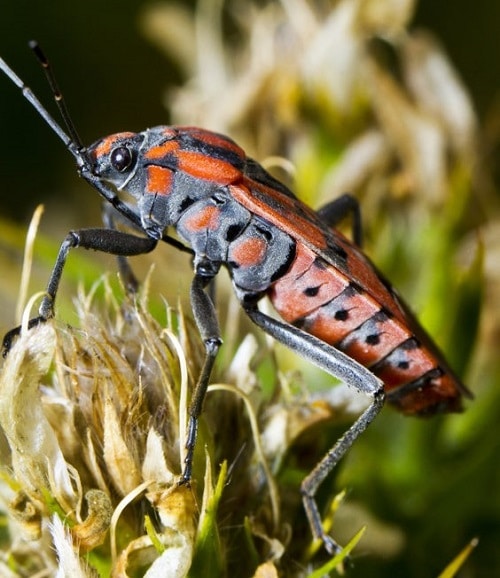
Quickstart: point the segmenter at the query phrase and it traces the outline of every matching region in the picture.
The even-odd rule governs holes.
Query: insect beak
[[[96,165],[91,156],[88,152],[88,148],[81,148],[74,150],[70,150],[76,159],[77,169],[81,177],[85,173],[97,176],[95,171]]]

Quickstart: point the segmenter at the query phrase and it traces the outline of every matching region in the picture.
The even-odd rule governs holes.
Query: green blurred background
[[[500,332],[495,326],[488,334],[488,341],[472,344],[481,354],[474,357],[476,368],[469,374],[479,381],[469,384],[479,397],[465,415],[426,423],[387,413],[361,441],[336,484],[351,489],[357,500],[382,520],[403,529],[406,544],[394,557],[365,556],[356,561],[352,576],[436,576],[471,538],[479,537],[479,545],[459,576],[488,577],[500,574],[500,461],[498,423],[500,418],[498,360],[494,358]],[[0,54],[51,109],[55,110],[43,76],[26,43],[36,37],[49,56],[82,139],[87,144],[104,135],[123,130],[139,130],[171,120],[162,100],[169,86],[181,84],[187,80],[180,68],[146,38],[141,21],[151,3],[128,0],[75,3],[4,0],[0,13]],[[41,290],[58,243],[68,229],[99,224],[100,204],[96,194],[77,179],[72,161],[60,143],[5,77],[0,79],[0,237],[1,277],[0,330],[14,325],[13,309],[24,230],[36,205],[42,202],[47,206],[42,226],[42,239],[50,239],[47,255],[42,250],[32,284],[33,290]],[[481,225],[498,223],[500,164],[500,72],[497,43],[500,32],[500,3],[486,0],[449,2],[419,1],[411,27],[431,30],[440,41],[470,92],[478,115],[491,181],[481,199]],[[462,308],[456,310],[448,333],[467,328],[466,312],[478,307],[478,287],[468,277],[470,301],[467,308],[467,288],[460,293]],[[400,261],[405,254],[402,248],[388,255],[381,252],[383,269],[391,279],[399,276],[404,287],[411,287],[412,271],[401,272]],[[452,295],[436,293],[432,306],[437,311],[444,302],[448,308],[457,306]],[[95,275],[89,256],[75,257],[80,274]],[[484,311],[482,316],[493,318],[498,299],[491,296],[498,284],[483,289],[490,294],[491,313]],[[471,357],[471,346],[461,359],[456,359],[464,368]],[[461,235],[474,234],[472,225],[462,225]],[[490,258],[499,257],[498,249],[493,248]],[[449,337],[448,349],[458,340]],[[374,237],[368,221],[369,239]],[[486,242],[491,236],[478,234]],[[477,283],[484,278],[475,274]]]

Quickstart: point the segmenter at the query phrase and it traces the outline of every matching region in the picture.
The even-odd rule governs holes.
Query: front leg
[[[139,282],[126,256],[120,254],[116,256],[117,260],[118,269],[122,282],[127,293],[132,295],[137,293],[139,286]],[[105,228],[108,229],[118,231],[117,223],[115,219],[117,217],[125,223],[129,228],[131,225],[124,218],[121,214],[116,211],[108,202],[103,207],[102,218]]]
[[[46,292],[39,309],[39,316],[30,320],[28,326],[30,328],[53,317],[54,313],[54,304],[67,257],[71,249],[78,247],[104,252],[116,255],[129,256],[144,254],[149,252],[155,248],[157,240],[147,237],[140,237],[115,230],[99,228],[101,229],[86,229],[71,231],[62,243],[47,286]],[[14,338],[19,335],[21,327],[16,327],[8,332],[3,339],[3,356],[5,357],[11,348]]]

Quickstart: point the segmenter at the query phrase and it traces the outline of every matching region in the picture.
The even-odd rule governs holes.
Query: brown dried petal
[[[104,401],[104,458],[107,465],[107,469],[115,487],[119,491],[120,495],[125,496],[136,488],[142,481],[139,467],[131,451],[126,439],[124,439],[120,425],[120,421],[112,402],[109,398]]]
[[[78,499],[73,486],[72,479],[74,472],[70,472],[61,450],[56,436],[44,413],[38,387],[49,368],[53,357],[55,345],[55,335],[53,326],[49,323],[44,323],[29,331],[23,332],[14,344],[5,361],[0,379],[0,423],[8,440],[11,451],[11,461],[17,481],[33,499],[40,500],[44,491],[53,496],[61,505],[65,505],[70,509],[76,506]]]
[[[182,578],[186,576],[191,565],[195,531],[194,515],[197,509],[191,489],[186,486],[176,485],[166,490],[161,489],[148,492],[148,498],[158,511],[163,530],[156,533],[156,538],[165,546],[165,550],[160,553],[154,548],[150,537],[145,535],[129,543],[119,556],[112,573],[113,578],[133,576],[135,569],[149,567],[143,578]]]
[[[9,513],[21,527],[23,533],[28,540],[37,540],[41,537],[42,525],[42,513],[37,504],[32,501],[26,494],[24,491],[19,491],[9,505]]]
[[[110,498],[105,492],[96,489],[87,491],[85,497],[88,511],[86,519],[82,523],[78,524],[71,528],[71,532],[79,546],[84,551],[88,551],[101,544],[104,540],[110,525],[112,513],[112,506]]]

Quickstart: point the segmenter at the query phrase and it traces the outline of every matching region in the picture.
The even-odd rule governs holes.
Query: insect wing
[[[232,196],[246,208],[284,231],[297,241],[304,244],[329,265],[334,267],[340,275],[357,284],[382,306],[401,322],[406,323],[406,316],[404,310],[392,289],[385,281],[368,258],[342,234],[322,222],[316,213],[287,190],[287,194],[265,183],[246,178],[241,185],[230,186]]]
[[[299,200],[280,183],[280,188],[274,186],[274,179],[270,178],[269,183],[263,179],[258,181],[248,177],[239,185],[230,187],[232,196],[249,210],[287,233],[298,242],[303,244],[336,270],[339,279],[351,284],[355,283],[371,298],[404,327],[408,328],[418,341],[435,359],[441,368],[449,377],[461,394],[471,398],[470,393],[450,368],[438,348],[419,323],[411,311],[369,259],[360,249],[346,238],[343,234],[324,223],[313,210]],[[261,168],[262,174],[266,174]]]

